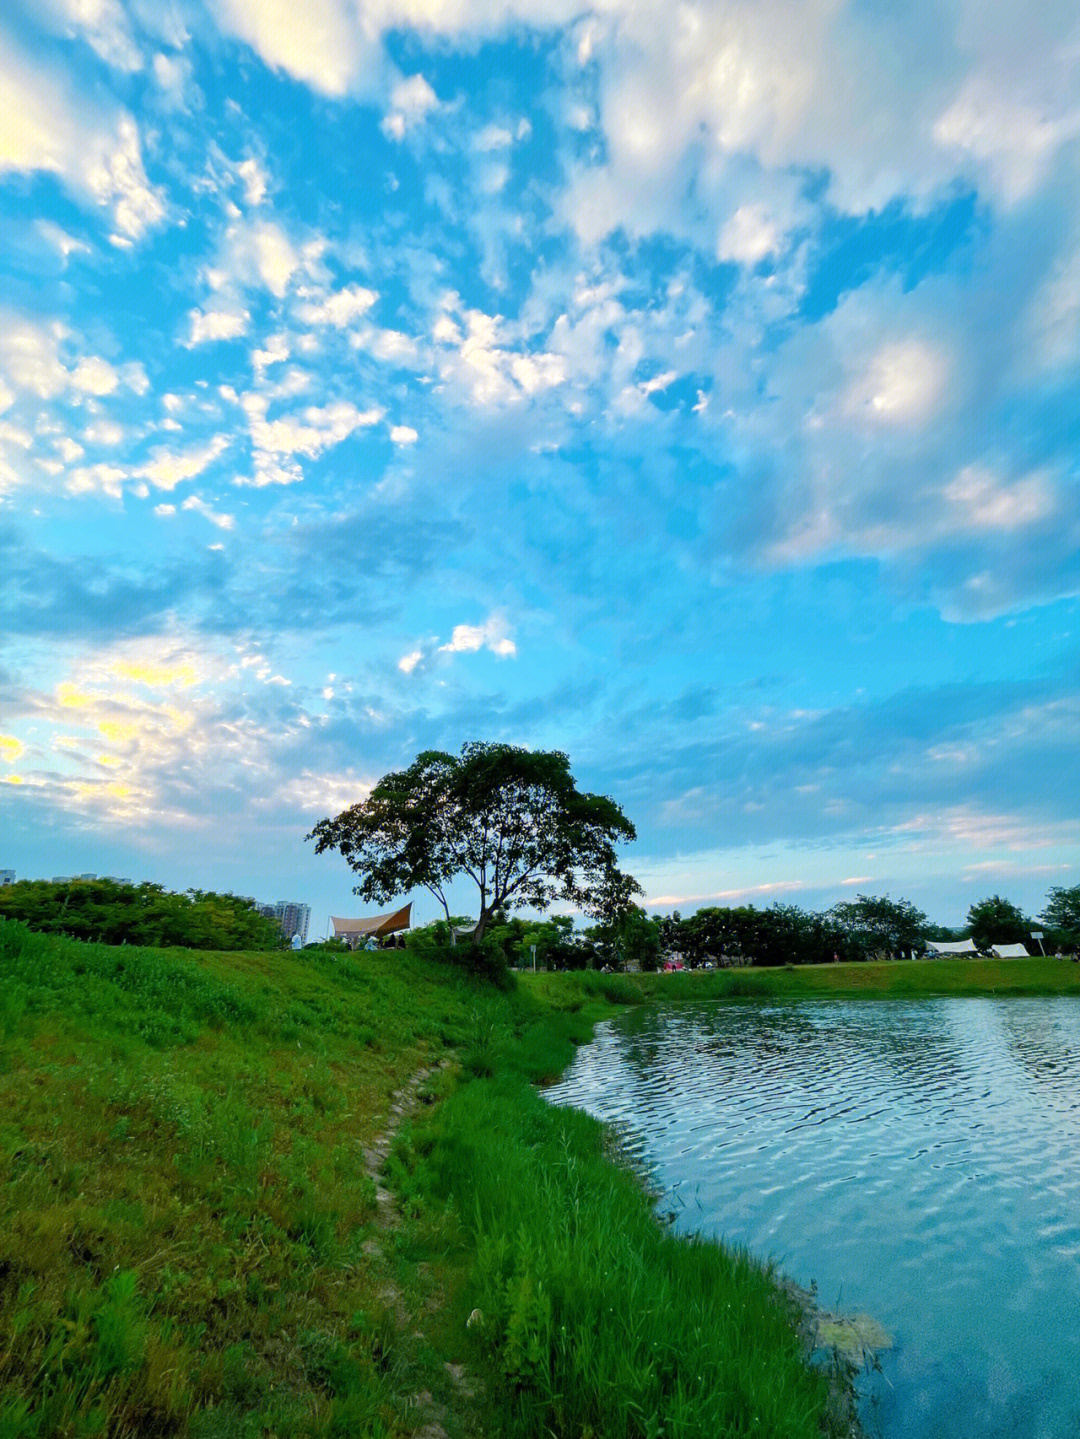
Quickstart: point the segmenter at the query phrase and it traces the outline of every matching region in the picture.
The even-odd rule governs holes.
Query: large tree
[[[1024,943],[1030,940],[1031,922],[1015,904],[996,894],[971,905],[967,918],[970,935],[980,950],[990,949],[994,944],[1015,943]]]
[[[913,950],[921,952],[925,947],[924,939],[927,916],[906,898],[894,901],[887,896],[868,896],[859,894],[855,900],[836,903],[828,915],[861,953],[862,958],[903,955]]]
[[[469,742],[458,756],[439,751],[422,752],[407,769],[383,776],[366,799],[316,825],[307,838],[316,840],[316,853],[336,848],[361,879],[353,891],[367,901],[382,903],[420,886],[436,896],[449,920],[447,886],[462,875],[474,881],[479,893],[478,943],[497,909],[524,906],[542,911],[558,899],[605,918],[641,889],[618,868],[615,844],[637,838],[634,827],[611,798],[578,791],[565,753],[528,750],[506,744]]]
[[[1058,946],[1073,948],[1080,947],[1080,885],[1069,887],[1053,887],[1049,891],[1046,905],[1040,917],[1045,926],[1054,933],[1054,941]]]

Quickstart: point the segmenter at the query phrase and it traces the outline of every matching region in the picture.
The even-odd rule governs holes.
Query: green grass
[[[593,1435],[621,1439],[714,1439],[715,1435],[787,1439],[851,1432],[847,1392],[807,1363],[802,1314],[761,1264],[710,1242],[679,1239],[657,1222],[652,1204],[634,1175],[610,1162],[603,1129],[577,1111],[552,1108],[521,1078],[541,1079],[566,1056],[562,1046],[574,1031],[549,1024],[550,1054],[508,1052],[503,1062],[450,1096],[433,1119],[402,1139],[398,1156],[400,1190],[446,1206],[457,1218],[472,1266],[461,1304],[473,1305],[473,1361],[488,1373],[500,1433],[531,1439],[549,1435]]]
[[[614,982],[631,995],[627,1002],[647,1003],[736,998],[784,999],[791,998],[891,998],[1010,995],[1027,996],[1080,995],[1080,966],[1064,960],[1039,958],[1023,960],[977,959],[898,961],[696,971],[670,974],[586,975],[568,974],[522,975],[523,984],[553,1004],[566,1003],[568,995],[592,992],[596,981]]]
[[[465,1042],[477,1001],[475,989],[457,975],[398,956],[391,969],[380,956],[209,955],[80,944],[31,934],[18,925],[2,924],[0,945],[0,1439],[109,1434],[276,1435],[404,1434],[417,1363],[385,1298],[390,1265],[364,1253],[376,1232],[374,1185],[363,1164],[363,1149],[386,1122],[389,1097],[423,1060]]]
[[[408,955],[212,954],[79,944],[3,923],[0,927],[0,1439],[145,1435],[396,1439],[417,1432],[436,1411],[452,1439],[477,1430],[514,1436],[811,1436],[838,1429],[842,1394],[806,1362],[797,1310],[761,1266],[710,1244],[685,1242],[661,1227],[639,1182],[610,1161],[604,1131],[585,1116],[547,1106],[538,1088],[558,1075],[610,1005],[641,1002],[665,989],[618,975],[542,976],[505,994],[447,966]],[[397,1195],[398,1223],[385,1228],[363,1152],[388,1125],[390,1096],[418,1069],[438,1063],[382,1177]],[[465,1361],[478,1382],[481,1421],[452,1383],[444,1365]]]

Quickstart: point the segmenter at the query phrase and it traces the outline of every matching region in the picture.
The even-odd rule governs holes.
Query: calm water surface
[[[824,1306],[870,1313],[894,1335],[894,1347],[882,1355],[882,1373],[863,1379],[863,1416],[868,1432],[896,1439],[1071,1439],[1080,1436],[1080,1001],[937,999],[907,1002],[814,1002],[772,1006],[712,1004],[633,1016],[605,1025],[550,1096],[618,1124],[665,1194],[679,1227],[709,1233],[773,1259],[803,1286],[815,1283]]]

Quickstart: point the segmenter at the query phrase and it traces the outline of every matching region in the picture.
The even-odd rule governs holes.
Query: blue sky
[[[820,907],[862,891],[909,897],[947,924],[992,891],[1038,911],[1048,887],[1080,880],[1080,23],[1072,0],[1029,11],[995,0],[880,5],[829,0],[601,0],[307,0],[12,0],[0,22],[0,596],[0,863],[27,877],[92,870],[311,902],[314,926],[357,907],[343,863],[312,854],[303,834],[424,748],[484,738],[568,751],[580,783],[615,796],[640,830],[626,861],[658,908],[779,899]]]

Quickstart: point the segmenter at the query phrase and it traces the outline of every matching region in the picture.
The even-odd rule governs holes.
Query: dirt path
[[[441,1065],[437,1062],[420,1068],[392,1095],[385,1127],[363,1151],[364,1168],[374,1183],[378,1209],[375,1222],[381,1234],[389,1235],[401,1227],[402,1220],[392,1192],[384,1186],[383,1171],[402,1125],[416,1113],[424,1101],[421,1097],[424,1087],[438,1072]],[[445,1362],[443,1367],[448,1377],[459,1434],[480,1436],[480,1428],[475,1410],[475,1392],[464,1366],[458,1363]],[[414,1439],[449,1439],[445,1423],[449,1416],[447,1406],[438,1402],[430,1392],[425,1390],[411,1397],[411,1404],[423,1422],[414,1432]],[[410,1314],[400,1287],[387,1275],[379,1297],[394,1314],[397,1331],[404,1342],[421,1340],[424,1336],[414,1328],[415,1317]],[[364,1251],[375,1263],[385,1264],[387,1247],[377,1236],[365,1242]]]

